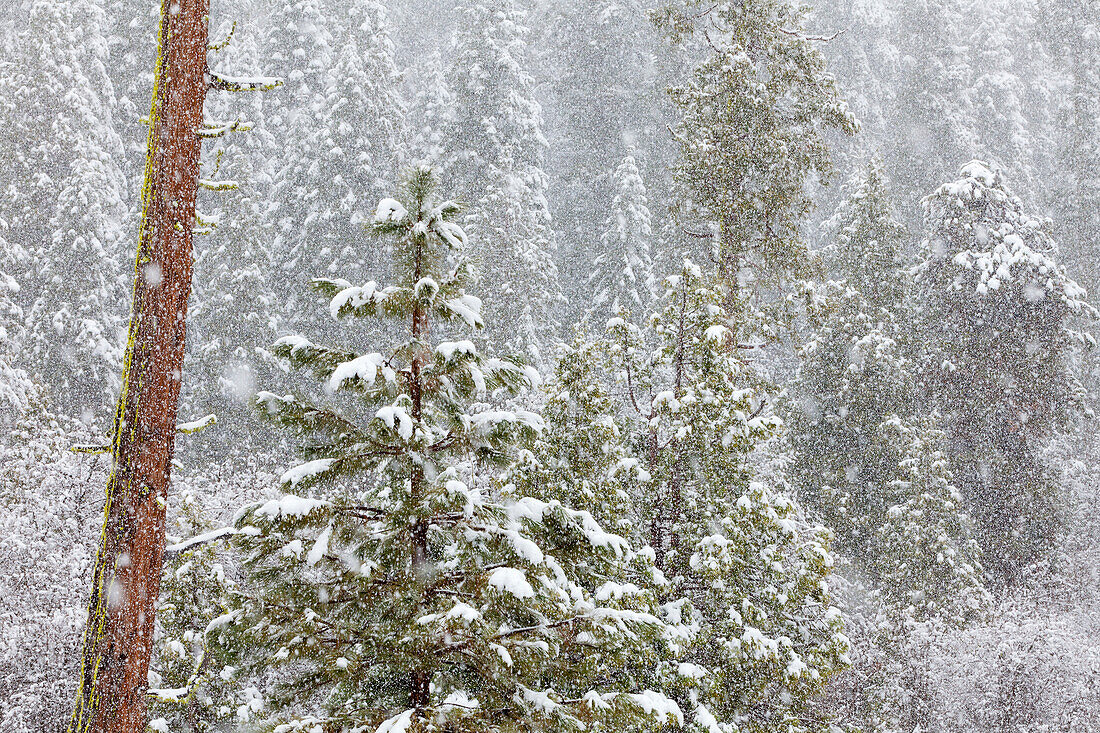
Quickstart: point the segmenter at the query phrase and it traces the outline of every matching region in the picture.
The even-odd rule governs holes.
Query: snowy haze
[[[210,69],[239,77],[278,76],[283,85],[262,94],[209,93],[205,118],[250,129],[204,142],[201,189],[182,391],[149,718],[155,731],[412,731],[432,717],[448,730],[562,730],[583,719],[619,731],[662,726],[700,731],[1083,731],[1100,729],[1100,554],[1097,319],[1100,268],[1100,8],[1086,0],[807,0],[805,13],[780,0],[468,0],[212,0],[210,30]],[[0,702],[0,733],[64,731],[74,697],[91,567],[99,541],[109,457],[70,449],[107,444],[124,362],[160,4],[151,0],[9,0],[0,7]],[[414,691],[418,659],[447,658],[452,640],[473,658],[436,669],[425,703]],[[419,165],[433,167],[438,183],[421,213],[401,185]],[[431,328],[413,334],[404,308],[431,302]],[[404,564],[415,517],[440,517]],[[302,404],[320,405],[348,424],[303,415]],[[439,261],[421,263],[416,236],[439,248]],[[408,380],[427,369],[428,408]],[[378,591],[365,579],[385,577],[398,589]]]

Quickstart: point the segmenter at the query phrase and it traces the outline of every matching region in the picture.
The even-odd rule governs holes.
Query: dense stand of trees
[[[1079,0],[909,2],[818,0],[804,10],[785,0],[672,0],[654,8],[634,0],[451,0],[432,6],[375,0],[214,1],[210,68],[235,75],[278,74],[286,84],[274,94],[208,100],[205,115],[250,130],[208,142],[201,178],[235,183],[200,195],[181,416],[219,415],[219,423],[177,449],[149,722],[155,731],[218,731],[279,724],[279,730],[635,730],[683,727],[701,731],[1088,730],[1099,714],[1094,623],[1100,455],[1089,424],[1100,372],[1091,348],[1100,218],[1100,17]],[[132,250],[136,244],[157,16],[137,0],[20,0],[0,13],[0,422],[1,579],[0,731],[62,731],[72,704],[85,577],[92,563],[105,461],[68,448],[103,441],[122,375]]]

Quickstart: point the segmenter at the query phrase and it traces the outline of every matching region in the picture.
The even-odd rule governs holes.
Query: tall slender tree
[[[122,382],[111,438],[112,469],[107,487],[102,537],[93,570],[76,705],[70,725],[72,733],[135,733],[145,728],[146,689],[165,546],[166,507],[184,357],[188,299],[191,293],[192,252],[202,139],[227,134],[238,127],[233,123],[207,123],[202,116],[207,90],[242,91],[273,86],[276,81],[225,77],[208,69],[208,0],[164,0],[153,98],[150,116],[142,224],[136,258],[133,300]]]
[[[626,309],[640,317],[647,312],[655,299],[654,292],[655,287],[651,249],[653,234],[645,186],[633,156],[626,156],[615,169],[615,193],[601,239],[601,250],[592,263],[593,271],[588,278],[591,299],[587,309],[588,316],[601,326],[611,317]]]
[[[742,320],[742,293],[803,267],[808,253],[799,229],[812,204],[805,184],[810,177],[825,177],[832,170],[825,137],[828,130],[854,134],[857,124],[839,95],[815,41],[803,30],[804,9],[781,0],[683,0],[654,10],[654,21],[673,44],[690,49],[703,57],[686,80],[669,91],[682,117],[674,131],[681,150],[676,170],[680,201],[684,202],[681,222],[699,241],[711,243],[705,254],[715,259],[730,318]]]
[[[826,679],[845,666],[847,647],[838,611],[831,609],[825,580],[832,566],[825,529],[802,520],[798,506],[755,479],[747,455],[779,427],[779,419],[767,411],[763,384],[731,345],[733,334],[718,289],[708,286],[701,269],[689,260],[666,283],[666,294],[643,328],[620,318],[609,321],[609,369],[628,403],[623,406],[627,438],[648,478],[636,500],[635,528],[651,551],[658,574],[657,588],[668,623],[679,632],[675,639],[675,656],[660,669],[663,688],[689,712],[692,725],[704,730],[745,723],[762,732],[828,730],[828,721],[815,716],[812,706]]]
[[[326,201],[323,193],[328,183],[320,176],[320,162],[329,152],[318,147],[324,138],[325,94],[327,73],[335,64],[336,50],[326,4],[319,0],[293,0],[275,5],[268,20],[269,29],[265,36],[264,54],[270,59],[273,72],[286,79],[286,94],[279,95],[265,111],[265,125],[277,141],[295,140],[293,145],[282,145],[273,150],[275,177],[273,200],[277,207],[271,214],[275,228],[272,249],[275,260],[273,271],[275,290],[284,294],[282,313],[288,326],[293,327],[307,314],[312,314],[311,299],[298,285],[303,275],[320,276],[333,260],[333,254],[323,241],[309,241],[310,234],[324,233],[323,224],[331,218],[331,202]]]
[[[0,233],[0,420],[6,423],[18,418],[28,406],[29,401],[37,392],[34,385],[21,367],[18,358],[25,332],[23,324],[23,312],[14,300],[20,289],[18,282],[5,272],[26,255],[25,250],[17,244],[9,242]]]
[[[666,161],[658,160],[652,149],[669,141],[661,113],[667,112],[667,100],[663,99],[662,78],[656,71],[654,57],[660,46],[660,38],[645,15],[645,4],[636,0],[584,0],[552,3],[543,7],[538,21],[533,23],[535,71],[545,109],[545,130],[549,143],[545,166],[550,183],[547,194],[559,242],[556,260],[567,301],[563,314],[566,319],[578,320],[589,304],[589,278],[603,250],[599,236],[618,190],[614,172],[625,156],[634,155],[646,176],[655,175]]]

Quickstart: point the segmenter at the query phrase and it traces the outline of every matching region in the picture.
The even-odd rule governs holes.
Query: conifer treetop
[[[684,83],[669,90],[682,118],[674,131],[681,152],[676,174],[689,215],[695,218],[694,236],[711,238],[720,256],[720,272],[727,286],[744,286],[746,277],[766,281],[805,268],[807,251],[797,228],[812,206],[805,184],[809,176],[827,177],[832,168],[825,136],[827,129],[853,135],[859,126],[839,94],[834,79],[826,72],[824,56],[815,44],[826,39],[811,36],[803,30],[805,8],[782,0],[680,0],[666,3],[651,14],[656,24],[670,41],[704,57]]]
[[[1056,262],[1058,248],[1049,232],[1049,223],[1024,211],[1023,203],[1007,186],[1002,173],[985,162],[974,160],[960,169],[958,179],[943,185],[923,202],[930,231],[924,246],[930,262],[921,269],[946,267],[952,274],[952,290],[968,288],[978,295],[992,294],[1004,286],[1019,285],[1028,302],[1037,303],[1049,297],[1060,302],[1074,315],[1085,315],[1095,312],[1087,302],[1085,290],[1066,274],[1065,269]]]

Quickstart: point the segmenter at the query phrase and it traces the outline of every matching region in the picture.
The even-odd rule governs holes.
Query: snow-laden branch
[[[166,546],[165,551],[167,555],[177,554],[184,551],[207,544],[237,533],[236,527],[229,526],[209,531],[188,539]]]
[[[228,34],[221,42],[208,45],[208,50],[214,52],[218,52],[226,48],[234,36],[237,29],[237,22],[234,20]]]
[[[215,414],[210,414],[200,419],[176,425],[176,432],[182,434],[194,434],[218,422]],[[74,453],[95,455],[110,454],[112,447],[110,444],[75,444],[70,447],[70,451]]]
[[[239,189],[239,182],[232,180],[225,180],[219,181],[204,179],[199,179],[198,184],[200,188],[216,192],[223,192],[235,190]]]
[[[220,91],[235,92],[268,91],[283,85],[283,80],[277,77],[257,76],[232,76],[224,75],[214,72],[209,72],[209,89]]]
[[[193,434],[205,429],[217,423],[216,415],[212,414],[208,414],[202,418],[192,421],[176,425],[176,432],[182,434]]]
[[[232,132],[244,132],[249,131],[253,128],[250,123],[244,122],[239,118],[231,122],[204,122],[202,127],[196,130],[196,134],[203,139],[214,139],[222,137]]]

